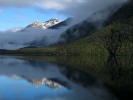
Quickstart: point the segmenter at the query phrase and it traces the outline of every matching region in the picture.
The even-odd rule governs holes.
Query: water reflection
[[[44,86],[47,84],[45,83],[44,83],[45,85],[43,85],[43,84],[39,86],[37,84],[36,86],[36,81],[34,82],[29,82],[28,80],[24,79],[13,78],[4,76],[2,76],[1,75],[0,80],[3,83],[0,83],[0,91],[1,99],[11,100],[18,99],[33,99],[31,100],[35,99],[36,100],[41,99],[41,96],[44,96],[46,98],[52,98],[50,99],[57,97],[59,95],[70,93],[70,91],[64,87],[58,87],[58,90],[57,87],[53,87],[56,86],[51,83],[50,82],[49,86]],[[48,79],[47,82],[49,82]]]
[[[25,59],[33,61],[32,60],[52,62],[57,62],[57,63],[62,65],[66,65],[66,70],[67,72],[65,76],[69,78],[71,81],[71,79],[75,80],[76,83],[79,83],[80,81],[79,80],[82,80],[81,82],[83,83],[87,85],[85,85],[86,88],[88,83],[89,85],[88,79],[86,79],[87,81],[85,81],[85,77],[87,75],[82,74],[81,73],[79,78],[78,76],[78,79],[75,77],[73,77],[72,72],[76,70],[75,69],[78,69],[83,71],[83,73],[87,73],[101,80],[111,86],[111,88],[115,94],[119,99],[120,100],[133,100],[133,57],[131,56],[124,56],[108,57],[92,56],[76,57],[72,56],[70,57],[60,57],[56,58],[52,57],[36,57],[29,57]],[[71,71],[72,68],[76,68],[73,70]],[[83,79],[84,79],[84,83],[83,81],[82,78]],[[63,73],[65,73],[64,71]],[[70,72],[72,73],[69,73]],[[90,81],[90,78],[89,79]]]
[[[86,56],[88,57],[66,57],[65,59],[61,58],[59,59],[58,63],[60,63],[64,64],[68,66],[72,66],[73,67],[81,70],[99,79],[100,79],[106,83],[110,85],[113,90],[115,94],[119,99],[120,100],[133,100],[133,57],[131,56],[127,56],[111,57],[107,58],[107,57],[88,56],[90,57]]]
[[[46,100],[115,100],[116,98],[109,89],[104,83],[83,72],[70,67],[53,63],[33,61],[21,60],[15,57],[8,57],[2,56],[4,57],[0,57],[0,99],[4,99],[8,100],[17,99]]]

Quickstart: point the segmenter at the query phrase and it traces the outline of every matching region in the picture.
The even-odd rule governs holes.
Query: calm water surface
[[[84,72],[71,67],[67,67],[66,65],[56,63],[44,62],[34,61],[22,60],[20,59],[21,57],[0,56],[0,100],[118,100],[119,98],[115,96],[111,89],[103,82],[100,80],[95,78],[88,74]]]

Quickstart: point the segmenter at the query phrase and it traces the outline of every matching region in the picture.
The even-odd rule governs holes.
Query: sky
[[[41,21],[42,22],[43,22],[50,19],[51,17],[54,18],[58,18],[63,20],[66,19],[67,16],[66,16],[62,14],[57,14],[56,11],[51,10],[47,9],[49,10],[46,10],[46,13],[42,13],[35,11],[38,9],[40,9],[35,7],[27,8],[22,8],[20,9],[12,7],[10,8],[8,8],[2,11],[1,9],[0,16],[1,16],[0,21],[1,25],[0,23],[0,30],[6,30],[10,28],[25,27],[30,24],[37,20]]]
[[[8,2],[5,2],[1,0],[0,3],[0,30],[3,31],[4,31],[11,28],[25,27],[30,24],[37,20],[42,21],[40,22],[44,22],[52,18],[58,18],[64,20],[69,16],[64,14],[59,13],[57,9],[53,8],[45,7],[40,6],[42,5],[35,5],[29,2],[26,2],[27,5],[23,5],[23,2],[19,4],[19,1],[24,1],[22,0],[4,0]],[[6,5],[3,6],[1,3],[1,2]],[[39,1],[37,0],[30,0],[33,1]],[[17,1],[15,2],[13,4],[13,1]],[[7,6],[6,3],[9,3]],[[45,1],[47,0],[42,0]]]
[[[86,16],[86,11],[88,11],[87,15],[88,14],[90,14],[96,10],[100,8],[95,6],[101,6],[101,9],[107,5],[123,1],[127,1],[125,0],[0,0],[0,30],[6,30],[10,28],[23,27],[25,27],[30,24],[37,20],[44,22],[52,18],[58,18],[63,20],[69,17],[77,16],[84,17]]]
[[[78,5],[79,5],[83,4],[87,2],[87,4],[89,0],[0,0],[0,30],[3,31],[4,31],[11,28],[25,27],[30,24],[37,20],[44,22],[52,18],[57,18],[63,20],[68,19],[66,18],[74,16],[72,12],[70,11],[69,13],[68,9],[74,10],[77,9]]]

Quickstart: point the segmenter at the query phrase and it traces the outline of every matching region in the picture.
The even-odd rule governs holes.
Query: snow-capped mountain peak
[[[47,29],[46,28],[44,25],[46,25],[44,23],[39,21],[40,20],[36,20],[36,21],[26,27],[37,28]]]
[[[7,30],[7,31],[12,32],[17,32],[22,30],[26,28],[36,28],[47,29],[54,26],[55,25],[60,23],[64,21],[57,18],[51,18],[50,20],[43,22],[42,22],[38,20],[37,20],[34,22],[28,25],[27,27],[23,28],[12,28]]]
[[[62,20],[55,18],[51,18],[51,19],[45,22],[45,25],[47,28],[55,25],[61,22],[62,22]]]
[[[24,28],[11,28],[6,31],[10,32],[17,32],[22,30]]]
[[[41,22],[37,20],[31,24],[26,27],[36,28],[39,28],[46,29],[59,23],[63,21],[62,20],[55,18],[51,18],[51,19],[45,22]]]

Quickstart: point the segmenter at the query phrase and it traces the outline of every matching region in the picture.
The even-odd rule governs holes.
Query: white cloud
[[[41,6],[49,9],[64,9],[64,7],[66,7],[61,4],[54,2],[47,2],[49,3],[45,3]]]
[[[70,14],[71,15],[76,15],[74,14],[79,12],[82,16],[82,13],[90,12],[89,11],[101,9],[109,5],[115,4],[118,3],[128,1],[126,0],[0,0],[0,8],[15,7],[19,8],[28,7],[37,6],[43,9],[52,9],[57,10],[62,13]]]
[[[60,10],[68,8],[71,6],[78,6],[78,4],[82,4],[83,3],[88,2],[88,0],[45,0],[45,3],[43,3],[42,7],[46,8],[55,9],[56,9]]]
[[[44,5],[47,4],[45,5],[51,4],[53,4],[58,5],[56,4],[61,5],[66,5],[72,3],[81,3],[89,0],[9,0],[11,1],[7,0],[0,0],[0,7],[12,7],[10,6],[17,7],[24,7],[32,5]]]
[[[58,13],[64,14],[70,16],[78,17],[79,22],[87,18],[93,13],[106,8],[113,5],[123,3],[129,0],[40,0],[40,2],[36,3],[33,4],[36,5],[42,8],[43,9],[53,9],[58,11]]]

